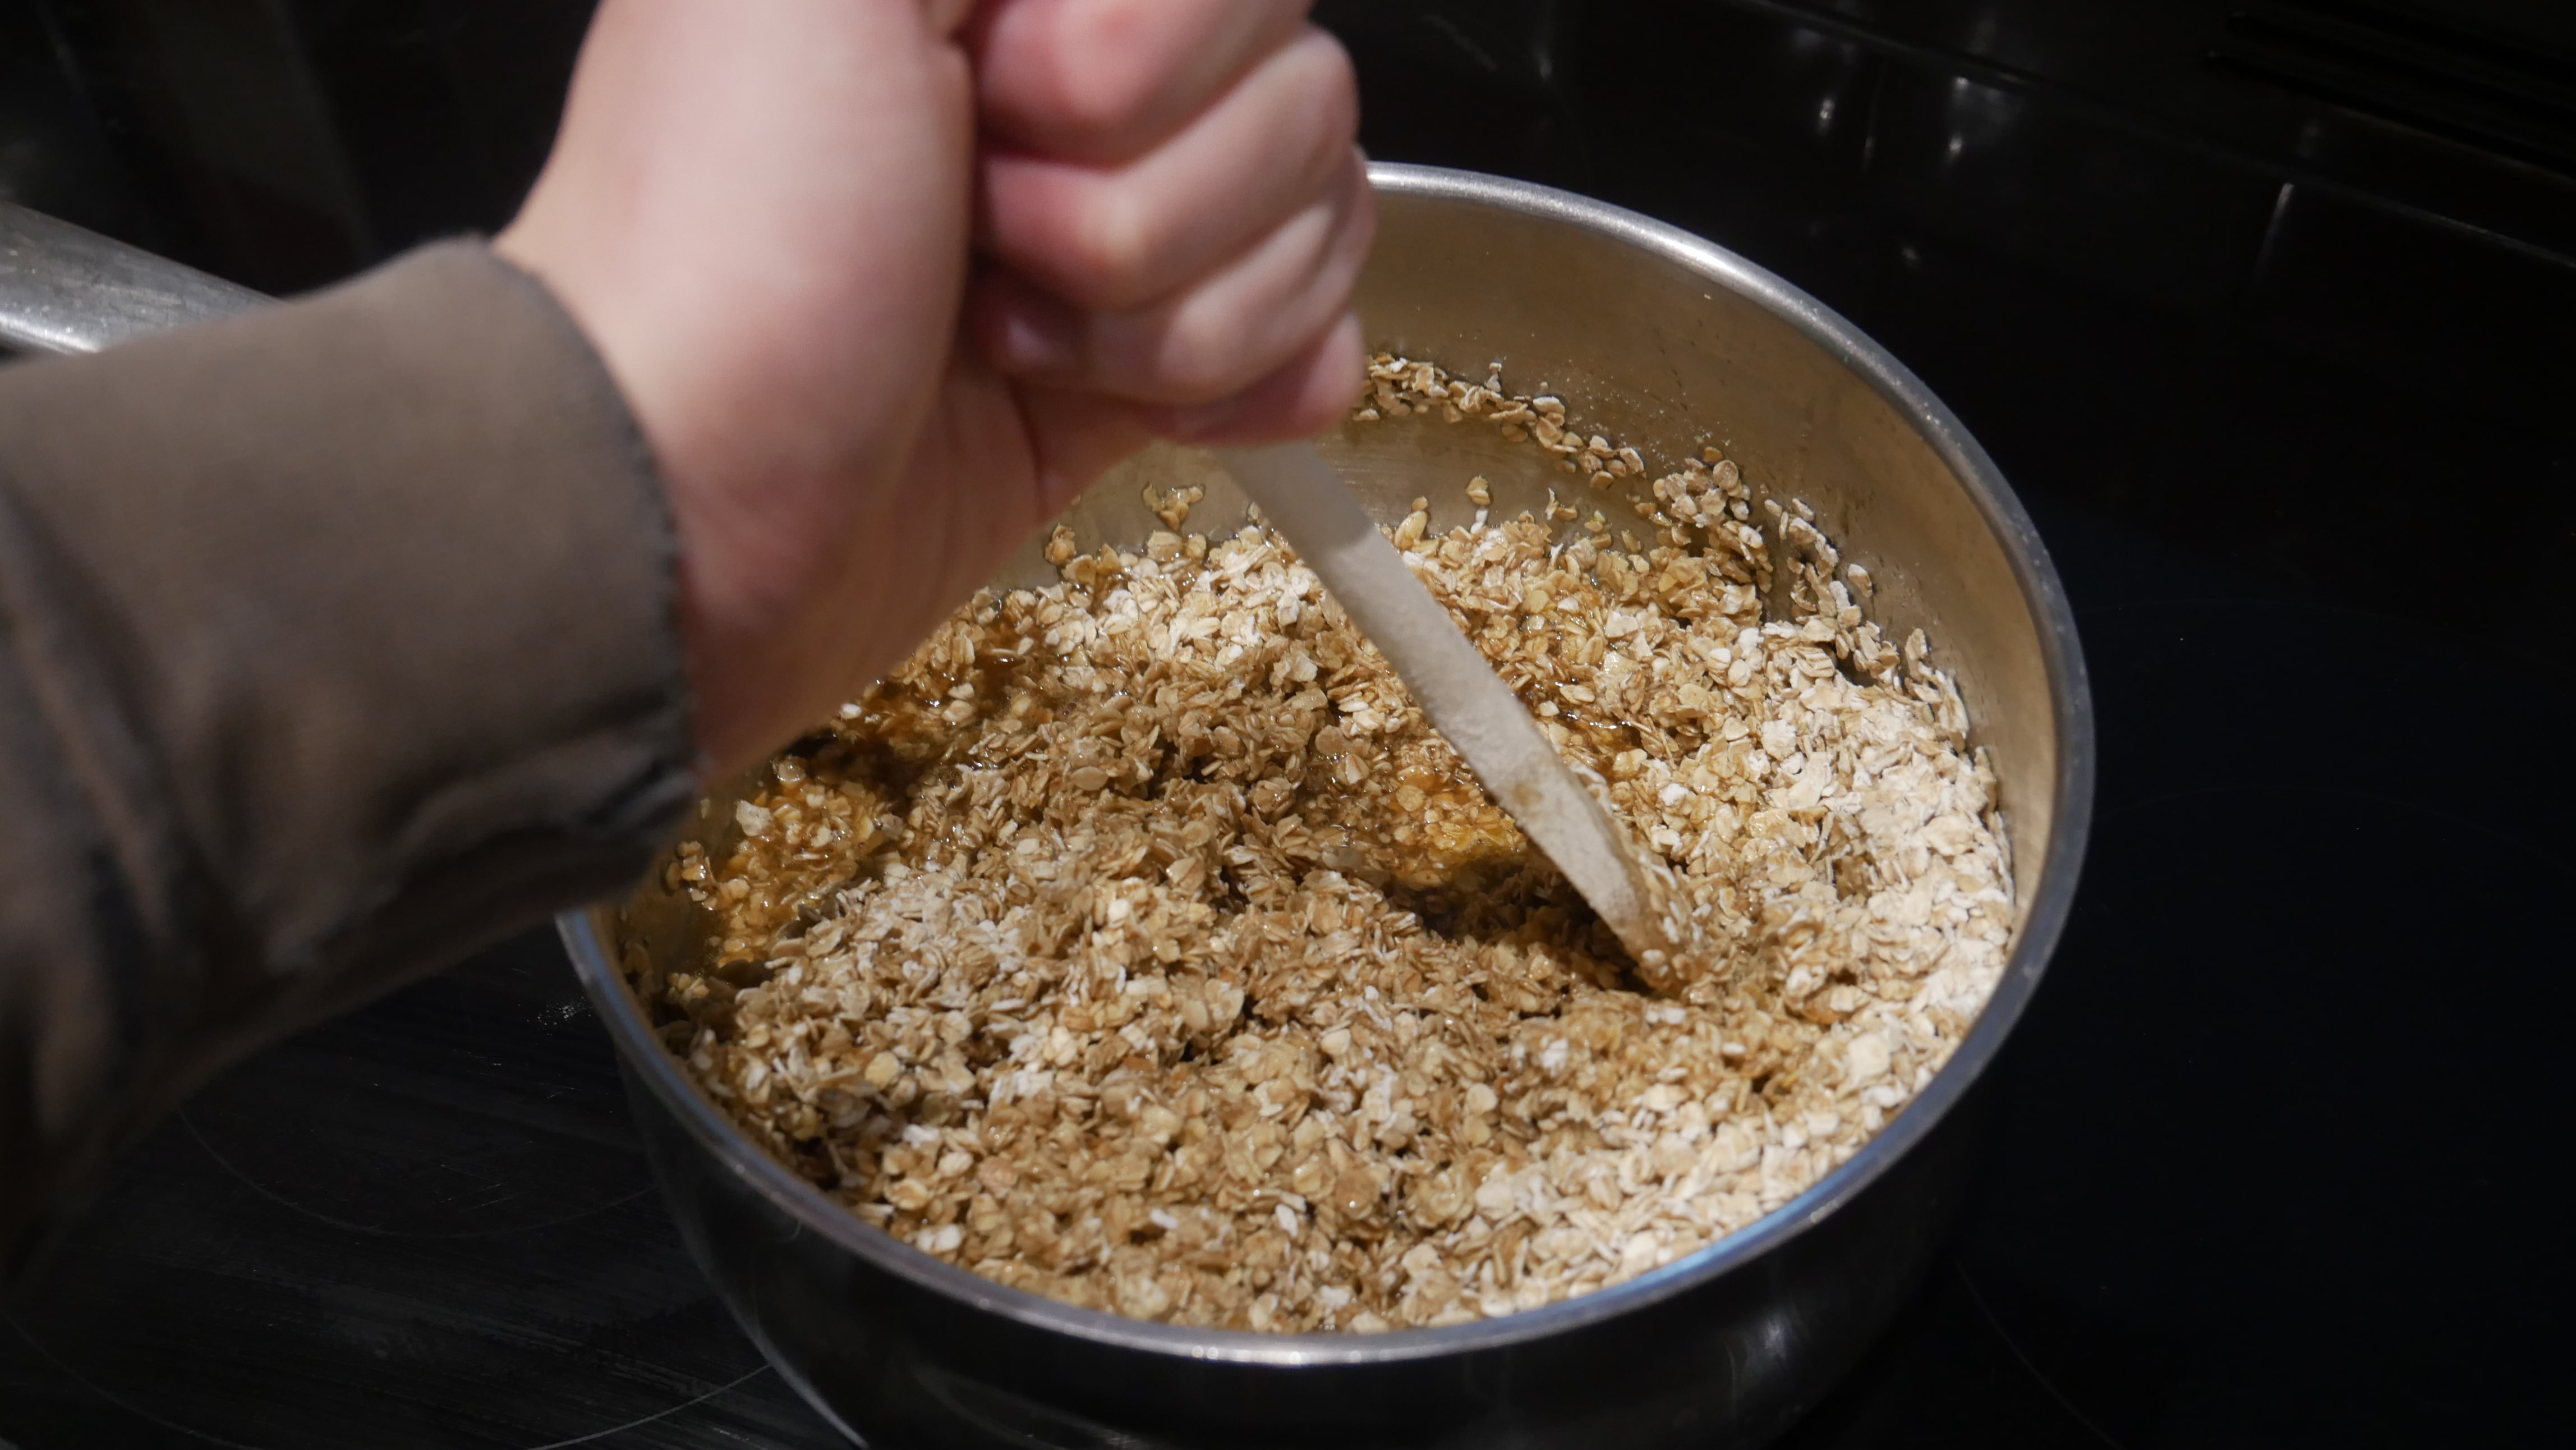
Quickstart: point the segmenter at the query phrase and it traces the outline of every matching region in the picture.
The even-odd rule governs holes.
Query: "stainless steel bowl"
[[[1373,343],[1477,377],[1496,360],[1515,389],[1545,383],[1605,430],[1668,460],[1715,441],[1763,494],[1807,501],[1827,534],[1875,577],[1874,616],[1898,634],[1920,625],[1955,678],[1997,771],[2022,913],[2006,977],[1952,1062],[1875,1141],[1800,1197],[1708,1250],[1603,1292],[1494,1321],[1372,1336],[1221,1333],[1126,1320],[999,1287],[871,1230],[739,1134],[666,1053],[627,982],[699,962],[705,914],[654,886],[630,902],[561,918],[571,957],[619,1048],[639,1126],[686,1241],[776,1368],[850,1435],[887,1447],[1629,1446],[1755,1444],[1796,1418],[1859,1357],[1920,1279],[1955,1211],[1975,1146],[1979,1078],[2028,1002],[2066,918],[2084,843],[2093,783],[2093,735],[2082,659],[2063,592],[2031,524],[1981,448],[1909,371],[1814,299],[1719,247],[1632,213],[1557,191],[1460,172],[1376,165],[1383,228],[1359,295]],[[1568,481],[1486,427],[1419,418],[1347,429],[1327,447],[1383,519],[1428,495],[1439,525],[1465,516],[1464,479],[1485,473],[1503,514]],[[1202,453],[1158,448],[1101,483],[1070,516],[1084,543],[1140,543],[1153,525],[1139,492],[1184,480],[1208,487],[1191,528],[1231,526],[1242,502]],[[699,839],[726,849],[732,812],[707,809]],[[1012,584],[1047,577],[1033,552],[1002,572]]]

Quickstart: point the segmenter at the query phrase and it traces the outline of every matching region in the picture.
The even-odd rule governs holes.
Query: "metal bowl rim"
[[[2062,932],[2077,884],[2093,807],[2094,729],[2088,680],[2070,605],[2037,531],[1984,449],[1915,375],[1841,316],[1775,274],[1707,240],[1624,208],[1538,184],[1444,168],[1372,161],[1369,178],[1380,193],[1453,201],[1552,220],[1609,236],[1708,278],[1765,307],[1865,379],[1909,420],[1964,486],[2000,543],[2039,626],[2057,736],[2057,801],[2038,881],[2005,972],[1969,1034],[1931,1083],[1863,1149],[1782,1207],[1700,1251],[1624,1283],[1531,1310],[1465,1325],[1361,1335],[1344,1332],[1281,1334],[1199,1329],[1130,1319],[994,1284],[870,1227],[762,1151],[698,1090],[654,1034],[606,948],[614,930],[612,907],[563,912],[557,923],[575,968],[627,1066],[722,1165],[804,1227],[883,1270],[982,1311],[1100,1345],[1159,1355],[1277,1367],[1390,1363],[1493,1350],[1605,1321],[1736,1272],[1835,1213],[1934,1128],[1986,1068],[2028,1004]]]

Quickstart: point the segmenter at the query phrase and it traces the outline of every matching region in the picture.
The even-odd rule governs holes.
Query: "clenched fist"
[[[680,622],[708,769],[719,774],[756,761],[900,659],[1025,538],[1101,471],[1155,435],[1231,443],[1310,435],[1332,424],[1359,388],[1363,353],[1347,299],[1373,230],[1348,59],[1287,0],[758,0],[604,0],[585,45],[558,143],[524,209],[495,247],[548,282],[598,347],[635,413],[667,484],[682,550]]]

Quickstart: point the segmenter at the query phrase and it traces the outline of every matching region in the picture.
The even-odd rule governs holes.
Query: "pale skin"
[[[1312,435],[1338,419],[1360,387],[1363,350],[1347,300],[1375,223],[1355,138],[1356,96],[1347,57],[1305,19],[1305,0],[769,0],[605,0],[586,41],[560,137],[534,192],[494,246],[548,283],[602,354],[649,442],[669,495],[682,553],[678,618],[706,771],[719,776],[756,762],[897,662],[1034,530],[1108,466],[1155,436],[1242,443]]]

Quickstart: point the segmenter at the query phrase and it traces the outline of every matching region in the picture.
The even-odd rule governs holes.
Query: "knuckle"
[[[1057,269],[1061,283],[1075,302],[1094,309],[1117,309],[1136,305],[1148,288],[1156,245],[1152,228],[1136,200],[1115,186],[1103,188],[1086,199],[1060,250]]]
[[[988,171],[991,243],[1005,261],[1078,307],[1120,311],[1146,301],[1160,242],[1147,202],[1117,180],[1047,163],[1026,166],[997,164]]]
[[[1346,269],[1344,289],[1354,280],[1374,243],[1378,227],[1378,216],[1373,188],[1369,187],[1364,169],[1360,175],[1355,196],[1341,219],[1337,262]]]
[[[1354,63],[1339,41],[1321,30],[1310,29],[1308,45],[1315,51],[1315,72],[1308,82],[1323,132],[1338,146],[1348,146],[1356,141],[1360,116],[1360,91]]]
[[[1183,306],[1167,320],[1155,352],[1150,389],[1173,403],[1185,405],[1217,401],[1234,393],[1250,380],[1248,370],[1259,362],[1245,351],[1244,341],[1253,328],[1213,306]]]
[[[1040,118],[1058,145],[1083,149],[1116,140],[1132,128],[1152,98],[1152,78],[1138,59],[1151,51],[1150,32],[1161,20],[1156,11],[1163,0],[1096,0],[1069,8],[1046,49],[1047,61]]]

